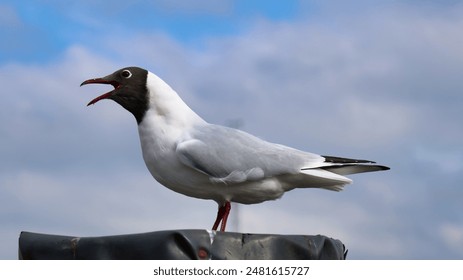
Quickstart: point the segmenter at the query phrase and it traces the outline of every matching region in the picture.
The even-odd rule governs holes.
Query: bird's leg
[[[216,219],[214,224],[212,228],[212,230],[217,230],[218,226],[219,225],[221,220],[222,220],[224,213],[224,206],[219,206]]]
[[[221,231],[224,232],[226,227],[226,225],[230,210],[231,210],[231,206],[230,202],[227,201],[223,207],[225,208],[222,220],[221,227]]]
[[[217,230],[218,227],[221,222],[222,222],[221,229],[221,231],[225,231],[226,224],[231,207],[231,206],[230,202],[227,201],[224,205],[220,206],[219,207],[216,220],[212,228],[212,230]]]

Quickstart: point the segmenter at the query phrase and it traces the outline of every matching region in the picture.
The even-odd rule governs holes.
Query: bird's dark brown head
[[[112,99],[134,115],[139,124],[142,120],[144,115],[148,108],[149,100],[147,85],[147,81],[148,71],[138,67],[126,67],[104,77],[91,79],[85,81],[80,85],[95,84],[111,84],[115,89],[106,93],[91,100],[87,105],[91,105],[103,99]]]

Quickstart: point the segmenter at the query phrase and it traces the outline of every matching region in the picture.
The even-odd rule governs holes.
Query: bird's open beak
[[[114,88],[114,90],[108,92],[102,95],[95,98],[88,103],[87,106],[94,104],[99,101],[103,99],[106,99],[112,96],[116,90],[120,88],[121,84],[115,81],[108,80],[104,78],[97,78],[93,79],[90,79],[83,82],[80,86],[86,85],[89,84],[109,84],[113,86]]]

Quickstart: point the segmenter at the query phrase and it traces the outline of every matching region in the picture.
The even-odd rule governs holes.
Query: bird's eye
[[[127,79],[131,77],[132,75],[132,74],[129,70],[125,69],[127,70],[123,70],[121,73],[121,75],[122,77]]]

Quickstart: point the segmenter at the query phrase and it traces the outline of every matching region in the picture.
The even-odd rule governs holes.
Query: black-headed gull
[[[189,108],[174,90],[156,75],[144,69],[136,67],[126,67],[102,78],[85,80],[81,85],[92,84],[111,84],[115,89],[90,101],[88,106],[104,99],[112,99],[134,115],[137,122],[143,157],[147,167],[156,180],[173,191],[196,198],[214,200],[220,206],[212,229],[216,231],[220,224],[220,230],[225,230],[231,202],[251,204],[278,199],[286,192],[296,188],[321,188],[335,191],[339,191],[353,180],[342,176],[349,174],[385,170],[390,168],[376,164],[372,161],[323,156],[298,150],[282,145],[271,143],[239,130],[208,123]]]

